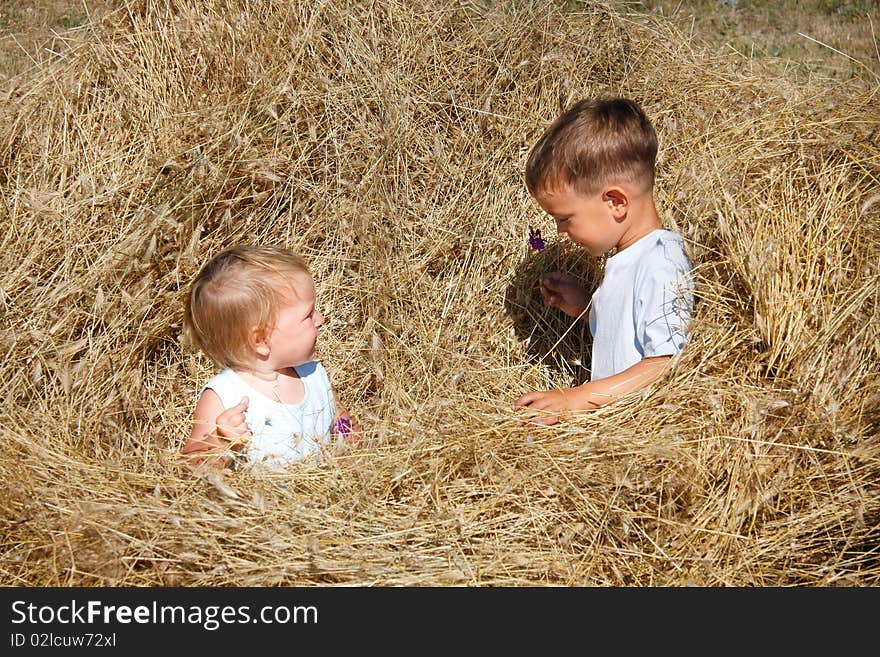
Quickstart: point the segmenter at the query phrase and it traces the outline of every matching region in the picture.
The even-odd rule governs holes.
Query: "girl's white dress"
[[[281,469],[293,462],[311,456],[320,455],[324,449],[332,448],[332,431],[335,415],[335,407],[331,385],[325,368],[318,361],[310,361],[294,368],[304,384],[305,392],[303,400],[297,404],[286,404],[270,398],[250,386],[231,368],[224,369],[207,382],[201,392],[209,388],[217,394],[226,409],[239,403],[244,396],[249,397],[249,406],[245,413],[245,420],[253,435],[246,452],[249,466],[274,470]]]

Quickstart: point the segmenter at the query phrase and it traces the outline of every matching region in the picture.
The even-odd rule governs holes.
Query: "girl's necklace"
[[[270,384],[276,396],[277,396],[277,389],[281,382],[281,372],[277,371],[273,372],[274,376],[270,377],[264,376],[254,371],[253,370],[250,374],[255,378],[259,380]]]
[[[296,404],[300,402],[290,402],[282,399],[281,395],[280,386],[283,382],[281,375],[284,374],[291,376],[290,372],[291,368],[286,368],[283,370],[275,371],[273,377],[266,376],[261,373],[251,372],[251,375],[256,379],[264,383],[268,383],[271,387],[271,393],[270,398],[286,407],[292,403]],[[300,379],[297,375],[295,378]],[[302,391],[305,395],[305,390]],[[287,412],[290,413],[289,409]]]

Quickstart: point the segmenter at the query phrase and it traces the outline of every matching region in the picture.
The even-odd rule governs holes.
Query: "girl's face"
[[[296,366],[314,360],[316,356],[316,342],[319,328],[324,322],[324,317],[316,310],[314,283],[310,275],[303,272],[296,272],[279,284],[283,297],[283,301],[277,312],[275,326],[269,333],[266,340],[269,348],[269,358],[272,362],[274,369]]]

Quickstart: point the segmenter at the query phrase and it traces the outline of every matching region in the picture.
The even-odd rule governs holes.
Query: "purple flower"
[[[336,421],[334,428],[334,433],[341,435],[343,439],[347,438],[351,431],[352,427],[351,423],[349,419],[344,417],[339,417]]]
[[[535,229],[530,226],[529,229],[529,235],[528,240],[530,245],[533,250],[542,250],[545,246],[545,242],[541,234],[540,229]]]

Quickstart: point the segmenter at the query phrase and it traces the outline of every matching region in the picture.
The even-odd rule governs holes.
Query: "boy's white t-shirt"
[[[690,262],[685,252],[682,237],[668,230],[658,228],[606,260],[603,281],[593,295],[589,317],[590,330],[593,337],[591,380],[601,379],[621,372],[647,357],[673,355],[684,347],[686,332],[693,310],[693,286]]]
[[[244,395],[249,397],[249,404],[245,414],[245,420],[253,435],[247,450],[248,463],[253,467],[264,467],[274,470],[280,469],[296,460],[321,453],[322,449],[330,445],[332,428],[335,417],[335,405],[331,385],[325,368],[318,361],[310,361],[294,368],[301,378],[305,391],[303,400],[297,404],[287,404],[271,399],[253,388],[232,369],[224,369],[207,382],[201,391],[210,388],[217,394],[226,409],[239,403]]]

